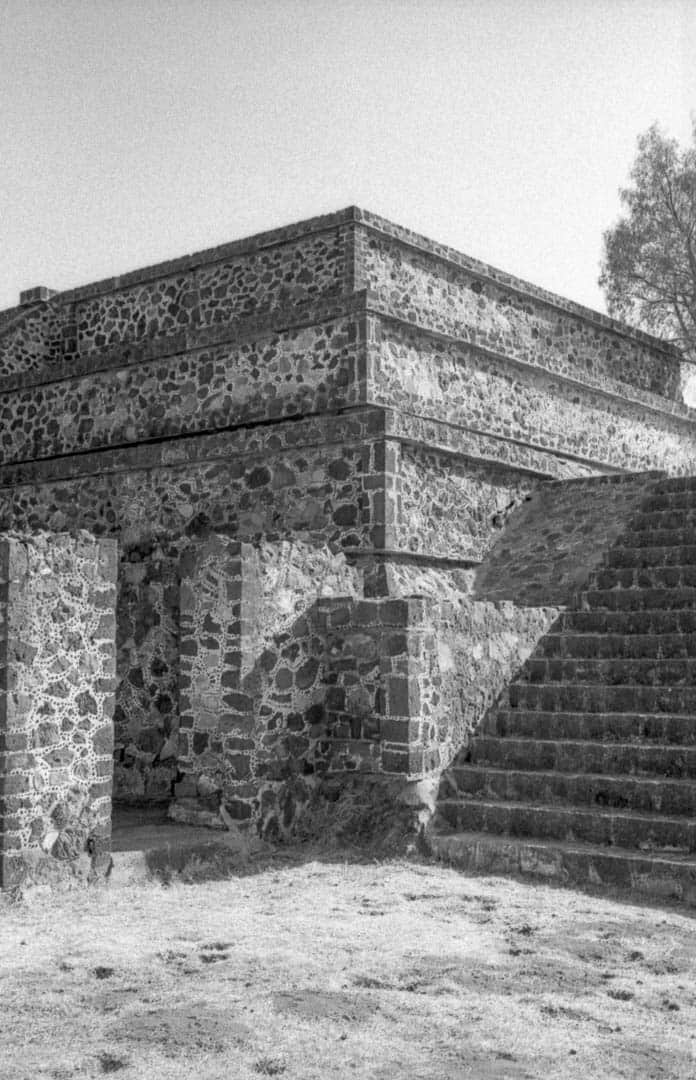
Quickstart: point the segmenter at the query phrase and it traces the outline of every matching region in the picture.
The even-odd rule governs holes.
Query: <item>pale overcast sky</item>
[[[61,290],[355,203],[591,307],[604,308],[597,278],[602,234],[619,212],[617,189],[626,179],[638,134],[656,119],[683,142],[689,137],[696,97],[696,0],[20,0],[0,0],[0,309],[16,304],[20,290],[41,283]]]

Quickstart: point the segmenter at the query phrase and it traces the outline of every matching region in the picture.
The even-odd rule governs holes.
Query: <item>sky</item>
[[[590,307],[605,311],[598,275],[603,233],[621,213],[617,189],[627,181],[638,135],[656,120],[683,143],[691,138],[691,118],[696,110],[696,0],[0,0],[0,310],[17,304],[19,291],[39,284],[62,290],[355,204]]]

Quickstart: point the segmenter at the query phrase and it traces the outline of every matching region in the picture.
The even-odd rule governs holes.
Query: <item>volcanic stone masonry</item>
[[[75,535],[39,533],[29,536],[6,534],[0,536],[0,602],[2,610],[0,720],[0,886],[7,888],[26,881],[54,881],[66,876],[93,877],[106,873],[110,860],[114,688],[115,684],[115,616],[117,544],[109,539],[96,540],[84,532]]]
[[[81,531],[119,542],[114,729],[114,801],[171,803],[172,817],[219,826],[249,820],[269,836],[290,832],[322,779],[361,775],[432,787],[563,606],[612,541],[605,524],[618,498],[624,517],[637,505],[652,472],[695,473],[694,413],[681,400],[689,368],[677,349],[355,208],[349,209],[60,294],[42,287],[23,292],[18,306],[0,315],[0,529],[43,536]],[[544,545],[558,548],[557,576],[542,569]],[[521,540],[497,546],[510,520]],[[102,722],[107,699],[95,697]],[[549,528],[549,505],[559,528]]]

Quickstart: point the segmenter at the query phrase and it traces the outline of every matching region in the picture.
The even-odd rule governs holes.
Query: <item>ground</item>
[[[262,858],[224,880],[104,886],[53,895],[40,888],[21,902],[0,901],[0,1080],[75,1080],[112,1074],[120,1080],[255,1080],[266,1075],[291,1080],[437,1080],[525,1078],[693,1078],[696,1074],[696,921],[683,910],[641,906],[496,878],[466,876],[447,868],[413,860],[372,861],[290,849],[285,857]]]

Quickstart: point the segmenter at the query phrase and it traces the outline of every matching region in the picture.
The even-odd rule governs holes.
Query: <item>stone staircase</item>
[[[480,732],[443,775],[430,841],[434,853],[462,868],[493,873],[512,873],[583,886],[613,887],[647,897],[679,900],[696,908],[696,477],[664,479],[653,485],[628,529],[608,552],[601,567],[593,572],[573,605],[559,617],[509,689],[507,702],[488,714]]]

